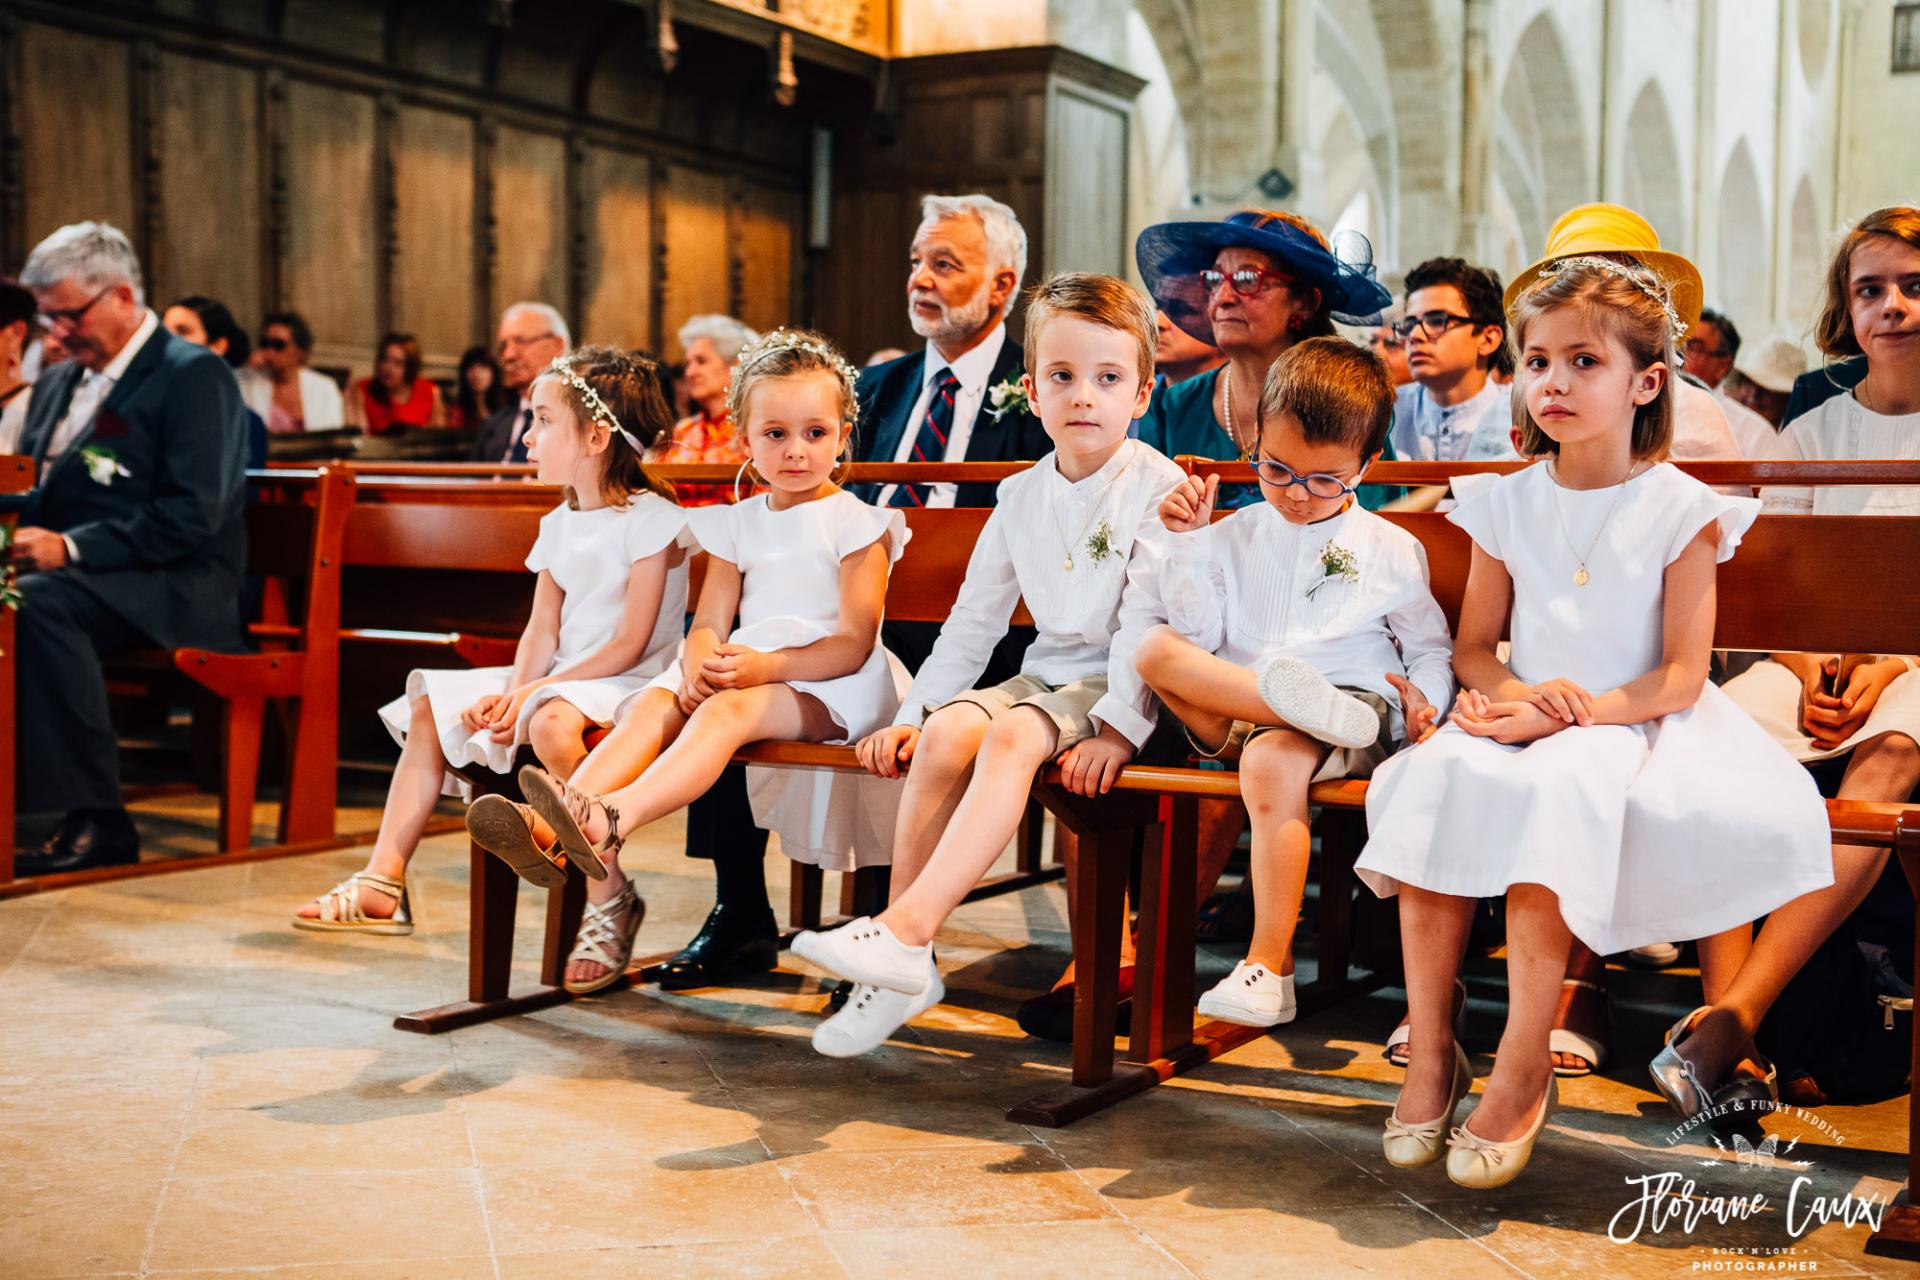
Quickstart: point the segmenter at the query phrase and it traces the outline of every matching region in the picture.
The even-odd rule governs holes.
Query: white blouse
[[[974,685],[985,668],[994,646],[1006,632],[1016,604],[1024,598],[1038,633],[1022,664],[1022,671],[1056,687],[1090,677],[1107,675],[1110,689],[1091,714],[1139,746],[1151,735],[1155,719],[1153,697],[1134,669],[1133,655],[1143,634],[1163,619],[1151,569],[1163,556],[1141,554],[1142,545],[1160,544],[1169,536],[1157,516],[1160,502],[1186,473],[1151,446],[1131,439],[1095,474],[1071,483],[1059,472],[1054,453],[999,484],[996,505],[976,542],[960,593],[935,645],[903,703],[896,723],[918,724],[927,708],[940,706]]]
[[[1831,398],[1788,424],[1782,435],[1778,459],[1784,461],[1863,459],[1886,460],[1920,460],[1920,413],[1884,416],[1860,405],[1852,391]],[[1770,487],[1762,490],[1763,509],[1769,513],[1837,515],[1920,515],[1920,487],[1819,486],[1815,487]]]

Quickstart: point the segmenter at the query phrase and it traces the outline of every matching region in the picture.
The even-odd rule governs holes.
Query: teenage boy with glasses
[[[1414,381],[1398,389],[1391,438],[1395,455],[1408,460],[1458,461],[1468,457],[1477,433],[1499,448],[1474,448],[1472,456],[1512,456],[1508,443],[1509,390],[1494,374],[1510,377],[1514,363],[1506,341],[1501,281],[1495,273],[1453,257],[1426,260],[1407,274],[1405,316],[1396,325]]]

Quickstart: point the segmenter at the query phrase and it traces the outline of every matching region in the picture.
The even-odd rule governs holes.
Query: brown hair
[[[1142,384],[1152,379],[1158,343],[1158,324],[1153,304],[1138,290],[1113,276],[1081,272],[1061,272],[1033,286],[1026,295],[1025,349],[1029,363],[1037,363],[1038,340],[1046,325],[1057,316],[1072,316],[1132,336],[1138,347],[1138,374]]]
[[[1849,303],[1850,263],[1853,252],[1868,237],[1882,234],[1920,250],[1920,209],[1908,206],[1892,206],[1869,213],[1847,234],[1835,254],[1828,272],[1825,304],[1814,331],[1815,344],[1827,355],[1837,358],[1864,354],[1854,333]]]
[[[850,426],[857,422],[859,406],[856,390],[858,374],[828,338],[814,330],[775,328],[747,345],[736,359],[727,398],[728,412],[737,434],[744,440],[749,426],[746,413],[750,392],[756,384],[771,379],[817,372],[831,374],[840,385],[842,421]],[[849,430],[842,445],[843,460],[853,448],[853,431]]]
[[[1520,352],[1521,370],[1515,381],[1515,418],[1521,429],[1520,455],[1530,458],[1559,454],[1559,446],[1532,417],[1524,398],[1526,332],[1531,322],[1547,312],[1568,306],[1580,308],[1624,348],[1638,371],[1659,363],[1666,369],[1660,391],[1650,402],[1635,407],[1630,450],[1636,460],[1660,460],[1667,455],[1673,436],[1676,397],[1673,320],[1665,303],[1666,289],[1657,276],[1629,256],[1613,254],[1605,264],[1571,261],[1552,274],[1544,274],[1516,299],[1511,309],[1515,347]]]
[[[399,347],[403,355],[403,381],[409,388],[419,379],[422,365],[422,354],[418,341],[413,335],[395,331],[384,335],[376,347],[376,374],[369,381],[369,390],[374,399],[382,403],[388,402],[390,395],[388,388],[380,380],[377,373],[378,360],[384,357],[389,347]]]
[[[665,398],[657,362],[643,354],[626,352],[612,346],[592,345],[577,348],[561,359],[587,384],[624,430],[638,441],[642,450],[651,451],[669,436],[674,422]],[[641,455],[619,431],[613,431],[600,481],[601,496],[609,506],[624,506],[635,493],[650,492],[677,502],[673,487],[651,475]],[[556,388],[575,416],[578,429],[586,431],[598,415],[594,406],[565,378],[555,375]]]
[[[1257,228],[1276,222],[1284,223],[1306,234],[1331,254],[1331,247],[1326,235],[1304,216],[1290,211],[1246,208],[1238,211],[1260,219],[1251,225]],[[1333,336],[1337,334],[1324,292],[1316,290],[1310,285],[1296,282],[1288,286],[1289,293],[1299,299],[1308,291],[1320,293],[1319,305],[1301,329],[1293,332],[1301,339]]]
[[[1284,414],[1296,421],[1308,443],[1337,443],[1353,447],[1364,461],[1381,452],[1392,423],[1397,391],[1383,362],[1370,351],[1339,337],[1315,337],[1294,345],[1274,361],[1268,371],[1258,406],[1256,444],[1266,421]]]

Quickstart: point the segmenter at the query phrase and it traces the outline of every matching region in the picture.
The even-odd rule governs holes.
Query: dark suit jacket
[[[510,405],[489,417],[481,424],[470,454],[471,461],[486,463],[501,463],[506,452],[515,422],[522,410],[517,396]],[[505,460],[514,463],[523,463],[527,461],[524,433],[522,438],[515,443],[511,457]]]
[[[862,462],[893,462],[925,380],[925,349],[862,371],[857,386],[860,409],[857,457]],[[964,461],[1033,461],[1042,457],[1054,447],[1037,418],[1026,412],[1009,413],[995,421],[989,403],[983,402],[972,428],[964,457]],[[1008,335],[989,378],[989,388],[1020,375],[1023,368],[1023,351]],[[990,507],[995,505],[995,484],[959,486],[956,501],[960,507]],[[858,486],[859,496],[870,502],[878,498],[879,486]]]
[[[42,464],[37,486],[25,497],[18,522],[66,534],[78,554],[78,563],[66,572],[157,645],[235,650],[243,647],[238,603],[245,560],[246,415],[234,377],[221,357],[161,330],[155,332],[102,403],[91,424],[49,465],[45,450],[85,371],[69,362],[43,372],[30,405],[20,447]],[[99,450],[126,472],[103,484],[92,477],[83,450]]]

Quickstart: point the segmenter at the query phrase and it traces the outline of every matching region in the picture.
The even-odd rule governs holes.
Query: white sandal
[[[563,980],[564,990],[576,995],[589,994],[613,984],[625,974],[632,955],[635,937],[645,915],[645,902],[635,893],[630,882],[617,895],[604,904],[587,903],[574,946],[568,958],[569,968],[575,960],[601,964],[607,971],[598,978],[583,982]],[[630,906],[624,928],[615,923],[623,906]]]
[[[316,919],[295,915],[292,921],[295,928],[317,931],[344,931],[397,936],[410,935],[413,931],[408,892],[404,881],[364,870],[355,873],[316,899],[321,912]],[[395,899],[397,906],[392,918],[382,918],[366,915],[359,907],[359,889],[363,884]]]

